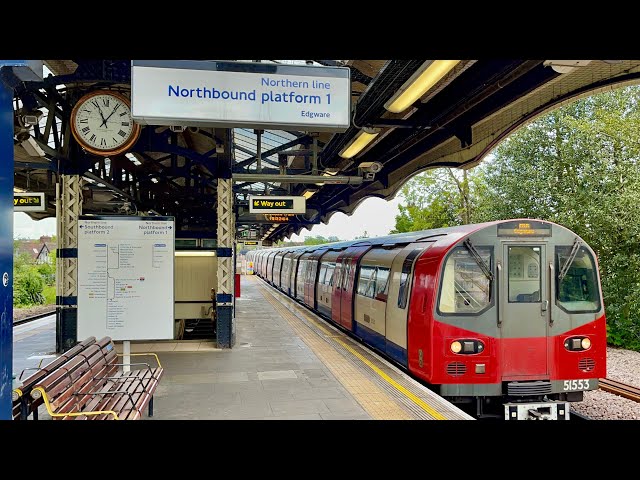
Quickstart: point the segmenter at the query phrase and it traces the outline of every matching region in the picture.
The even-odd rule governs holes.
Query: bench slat
[[[43,400],[38,398],[42,391],[46,392],[48,402],[47,406],[54,419],[74,419],[83,420],[116,419],[113,415],[105,412],[112,411],[121,419],[137,419],[141,418],[151,399],[163,374],[163,367],[134,369],[125,373],[121,368],[112,340],[107,336],[96,342],[87,342],[84,348],[79,348],[69,354],[67,360],[57,362],[56,368],[49,371],[44,378],[40,377],[34,384],[34,402]]]

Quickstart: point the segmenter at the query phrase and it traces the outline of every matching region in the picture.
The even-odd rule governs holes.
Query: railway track
[[[599,378],[599,388],[604,391],[638,402],[640,402],[640,388],[620,382],[611,379],[605,378]]]
[[[14,320],[13,325],[18,325],[28,323],[30,322],[56,313],[56,309],[55,308],[47,312],[42,313],[28,317],[18,320]]]

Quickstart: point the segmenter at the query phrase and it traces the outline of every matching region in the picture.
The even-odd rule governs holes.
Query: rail
[[[607,378],[599,378],[599,388],[604,391],[638,402],[640,402],[640,388],[617,381]]]
[[[28,317],[18,320],[14,320],[13,325],[18,325],[28,323],[45,317],[56,313],[56,308],[53,308],[52,310],[42,313]]]

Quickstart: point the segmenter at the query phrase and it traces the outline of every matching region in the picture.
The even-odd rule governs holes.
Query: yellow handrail
[[[158,357],[156,353],[148,352],[146,353],[131,353],[125,355],[131,356],[141,356],[150,355],[154,356],[157,362],[159,368],[163,368]],[[125,354],[123,353],[119,353],[116,355],[120,356],[124,356]]]
[[[52,410],[48,397],[43,387],[37,387],[33,389],[40,392],[44,401],[46,408],[51,417],[80,416],[86,415],[88,416],[93,415],[108,414],[113,415],[115,420],[119,420],[119,418],[115,411],[110,410],[100,411],[75,412],[73,413],[57,413]]]

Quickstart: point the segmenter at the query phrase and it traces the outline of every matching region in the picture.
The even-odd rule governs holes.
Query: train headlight
[[[591,339],[587,337],[583,337],[572,337],[568,338],[564,341],[564,345],[567,350],[572,351],[583,351],[589,349],[591,346]]]
[[[474,339],[458,339],[450,342],[450,349],[452,353],[459,354],[475,354],[482,353],[485,348],[484,344],[480,340]]]

